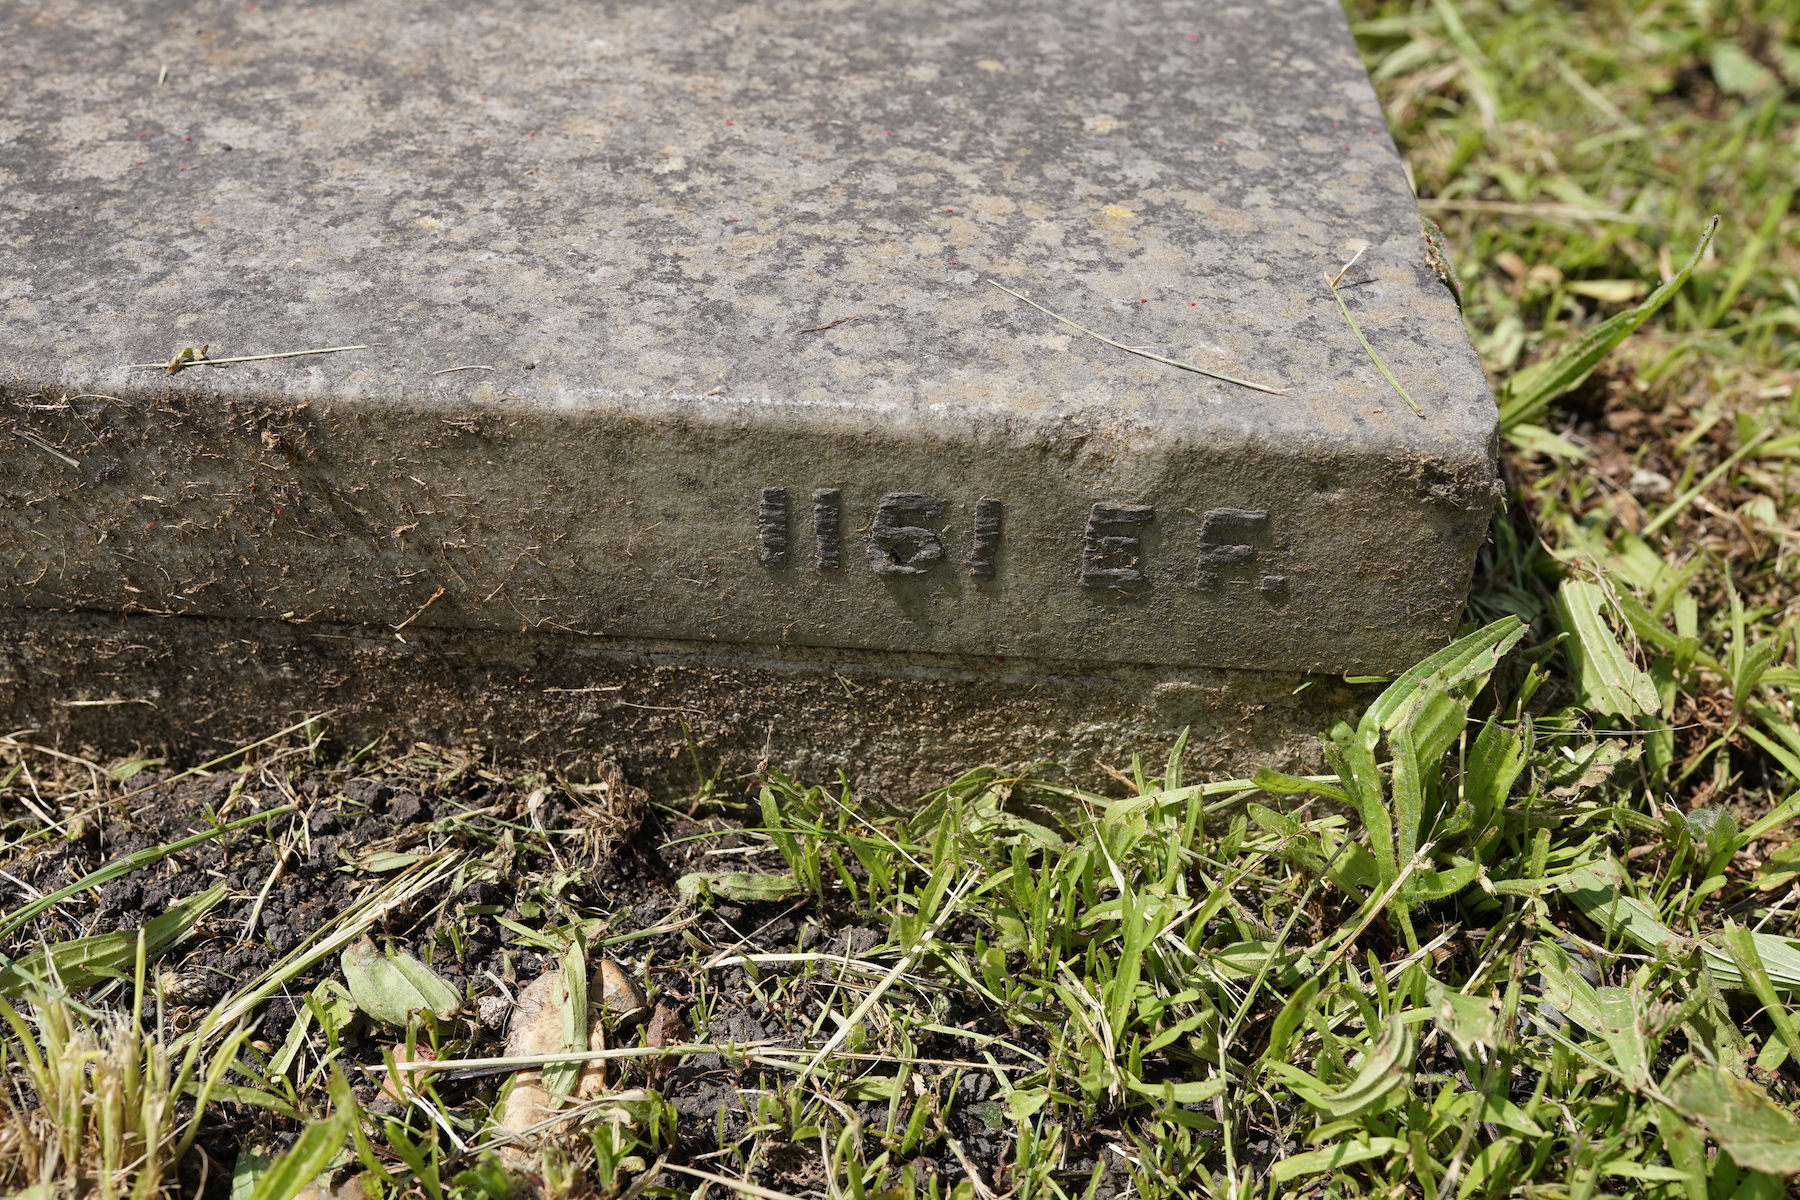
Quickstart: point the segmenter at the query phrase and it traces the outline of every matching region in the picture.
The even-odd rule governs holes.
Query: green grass
[[[677,916],[687,957],[656,966],[691,989],[690,1024],[703,1031],[728,972],[803,1034],[789,1045],[728,1048],[747,1078],[742,1129],[705,1161],[691,1161],[643,1029],[610,1048],[616,1088],[524,1164],[498,1156],[499,1081],[451,1103],[427,1075],[383,1118],[360,1106],[339,1071],[353,1051],[339,1036],[357,1000],[320,985],[301,1025],[253,1053],[240,1022],[308,965],[350,944],[432,871],[487,871],[534,894],[532,937],[549,950],[624,944],[635,932],[560,902],[561,852],[526,824],[459,827],[457,849],[368,885],[365,905],[223,1002],[184,1038],[131,1037],[51,989],[9,1019],[10,1126],[0,1132],[0,1187],[147,1194],[170,1185],[170,1148],[195,1127],[169,1063],[229,1060],[209,1103],[256,1107],[303,1135],[283,1154],[240,1159],[246,1195],[286,1200],[321,1170],[358,1171],[369,1194],[450,1197],[725,1194],[871,1197],[1636,1196],[1715,1200],[1784,1195],[1800,1169],[1800,844],[1793,841],[1800,740],[1789,690],[1799,679],[1791,464],[1800,454],[1800,237],[1789,209],[1800,170],[1800,8],[1791,3],[1439,3],[1359,3],[1351,16],[1426,212],[1440,222],[1465,289],[1465,318],[1506,410],[1509,502],[1482,554],[1463,639],[1392,685],[1357,726],[1327,731],[1332,778],[1189,781],[1178,750],[1165,765],[1129,764],[1133,795],[1105,797],[980,770],[898,816],[838,793],[772,780],[747,820],[752,853],[686,885],[689,907],[806,897],[884,932],[858,954],[709,943]],[[428,1047],[453,1060],[468,1046],[453,1024],[418,1016],[387,1027],[387,1067]],[[0,768],[3,794],[43,808],[42,761],[13,748]],[[102,1122],[113,1078],[137,1080],[138,1119]],[[281,773],[317,748],[313,740],[232,770]],[[43,1074],[75,1044],[110,1072]],[[20,818],[46,852],[72,831]],[[85,1146],[111,1166],[85,1177],[69,1167]],[[921,1169],[923,1150],[967,1165],[949,1176]],[[979,1128],[1003,1140],[998,1157],[963,1144]],[[671,1060],[718,1051],[717,1044],[676,1043]]]

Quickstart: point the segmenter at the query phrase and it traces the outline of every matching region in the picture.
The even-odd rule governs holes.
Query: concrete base
[[[765,764],[807,782],[831,782],[843,770],[869,799],[903,806],[975,766],[1059,763],[1077,783],[1107,786],[1106,766],[1128,769],[1133,752],[1159,763],[1182,728],[1191,726],[1189,772],[1197,779],[1243,774],[1265,764],[1293,769],[1319,766],[1318,734],[1369,697],[1336,679],[1277,673],[721,646],[697,655],[693,646],[551,634],[505,634],[422,628],[397,635],[363,626],[0,609],[0,724],[65,748],[110,754],[158,744],[182,762],[196,762],[326,710],[333,739],[357,746],[384,734],[399,742],[486,746],[501,758],[584,773],[603,757],[618,760],[633,780],[668,796],[696,786],[694,759],[723,780],[744,780]]]

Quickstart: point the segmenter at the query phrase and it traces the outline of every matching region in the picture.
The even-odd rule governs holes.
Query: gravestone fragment
[[[376,0],[151,6],[19,0],[0,9],[6,95],[0,143],[0,720],[75,744],[163,742],[198,753],[327,708],[339,732],[482,744],[561,761],[613,756],[652,776],[770,764],[916,789],[980,761],[1119,762],[1188,726],[1205,768],[1304,762],[1317,729],[1357,701],[1340,677],[1400,671],[1452,633],[1495,494],[1496,411],[1450,292],[1433,272],[1406,177],[1338,6],[1330,0],[1115,0],[1085,7],[1040,0],[677,0],[655,5]],[[1415,416],[1360,345],[1324,281],[1355,257],[1338,286],[1362,331],[1425,413]]]

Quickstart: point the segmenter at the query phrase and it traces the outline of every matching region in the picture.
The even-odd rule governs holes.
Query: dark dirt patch
[[[372,852],[457,848],[499,869],[394,912],[372,935],[425,961],[467,997],[464,1017],[440,1028],[444,1054],[483,1058],[505,1053],[506,998],[556,962],[519,930],[598,919],[594,942],[681,922],[682,927],[592,952],[617,957],[673,1022],[704,1041],[816,1045],[831,1029],[819,1027],[821,1003],[845,1014],[862,994],[839,995],[829,979],[791,980],[782,1003],[769,1002],[770,974],[798,967],[696,969],[710,955],[814,951],[857,957],[883,944],[887,928],[806,900],[683,907],[674,882],[689,870],[777,870],[781,861],[734,817],[656,808],[627,830],[585,797],[471,770],[445,777],[397,770],[361,775],[324,769],[283,781],[233,773],[161,783],[150,773],[131,780],[136,796],[89,811],[69,840],[16,848],[0,867],[26,887],[49,893],[120,857],[210,828],[213,822],[291,804],[295,810],[198,846],[63,902],[0,944],[0,953],[16,957],[48,942],[138,927],[173,903],[224,881],[229,895],[154,968],[165,990],[167,1026],[177,1034],[191,1028],[215,1005],[349,909],[382,878],[365,870]],[[658,1069],[627,1068],[623,1084],[655,1086],[680,1115],[671,1161],[715,1169],[733,1164],[736,1143],[768,1120],[767,1097],[793,1076],[702,1054]],[[937,1114],[900,1154],[922,1189],[931,1175],[953,1185],[971,1166],[990,1182],[1005,1178],[1015,1138],[991,1072],[921,1066],[905,1082]],[[300,1127],[252,1107],[216,1105],[198,1145],[207,1157],[206,1200],[228,1200],[231,1167],[242,1144],[282,1147]],[[259,1008],[252,1043],[266,1056],[284,1043],[307,994],[323,978],[343,979],[335,955]],[[759,1158],[756,1177],[768,1187],[800,1192],[823,1186],[816,1138],[787,1155]],[[1117,1168],[1096,1195],[1106,1197],[1125,1186],[1123,1167],[1100,1131],[1069,1132],[1069,1176],[1084,1185],[1099,1160]],[[503,1081],[492,1075],[437,1083],[444,1103],[478,1123]],[[991,1015],[946,999],[938,1024],[1005,1038],[1039,1053],[1030,1031],[1009,1030]],[[376,1065],[401,1034],[360,1020],[347,1040],[346,1064]],[[912,1049],[917,1058],[969,1061],[969,1040],[917,1030]],[[393,1116],[401,1106],[380,1095],[378,1077],[350,1070],[359,1099],[373,1114]],[[883,1098],[850,1104],[869,1134],[890,1128],[891,1104]],[[184,1193],[198,1195],[201,1164],[190,1161],[182,1172]],[[1027,1061],[1009,1047],[988,1050],[1001,1067]],[[121,982],[98,994],[116,1004],[127,994]],[[324,1049],[315,1026],[312,1051]]]

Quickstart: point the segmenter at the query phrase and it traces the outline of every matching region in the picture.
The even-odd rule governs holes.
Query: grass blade
[[[1776,234],[1780,220],[1788,211],[1794,197],[1794,189],[1790,188],[1779,193],[1772,199],[1758,228],[1740,255],[1726,284],[1716,296],[1702,319],[1702,326],[1709,329],[1716,326],[1738,297],[1751,277],[1763,263],[1769,240]]]
[[[1757,1085],[1728,1075],[1721,1067],[1699,1063],[1674,1087],[1675,1106],[1682,1115],[1703,1125],[1740,1166],[1788,1175],[1800,1170],[1800,1126]]]
[[[0,939],[4,939],[23,925],[62,901],[83,891],[101,886],[138,868],[159,862],[171,855],[226,833],[294,811],[294,805],[283,805],[173,842],[136,852],[85,875],[74,883],[16,909],[0,920]]]
[[[1169,358],[1115,341],[1085,327],[1041,305],[1027,297],[990,279],[991,285],[1055,319],[1110,346],[1158,362],[1201,374],[1214,379],[1273,395],[1286,395],[1287,390],[1263,385],[1217,372],[1183,361]]]
[[[349,1135],[353,1114],[341,1111],[325,1121],[309,1126],[286,1154],[274,1162],[258,1180],[249,1200],[294,1200],[333,1160]]]
[[[1686,264],[1639,305],[1599,323],[1551,358],[1520,371],[1508,385],[1501,407],[1500,429],[1504,432],[1537,419],[1554,399],[1581,383],[1606,355],[1639,328],[1681,288],[1701,260],[1718,227],[1720,219],[1716,214],[1708,223],[1695,250]]]
[[[54,979],[68,992],[80,991],[104,979],[129,977],[137,956],[139,931],[130,930],[67,940],[21,958],[0,971],[0,995],[17,996],[35,988],[43,988]],[[152,957],[185,936],[200,919],[223,899],[227,888],[222,884],[173,905],[142,928],[146,954]]]
[[[1417,404],[1374,349],[1355,321],[1333,279],[1328,274],[1325,281],[1351,330],[1371,360],[1394,390],[1422,420],[1426,415],[1421,407]]]
[[[1643,528],[1640,536],[1647,538],[1659,530],[1729,471],[1761,445],[1773,431],[1772,426],[1749,440],[1723,462],[1714,468],[1696,484],[1674,500]]]

